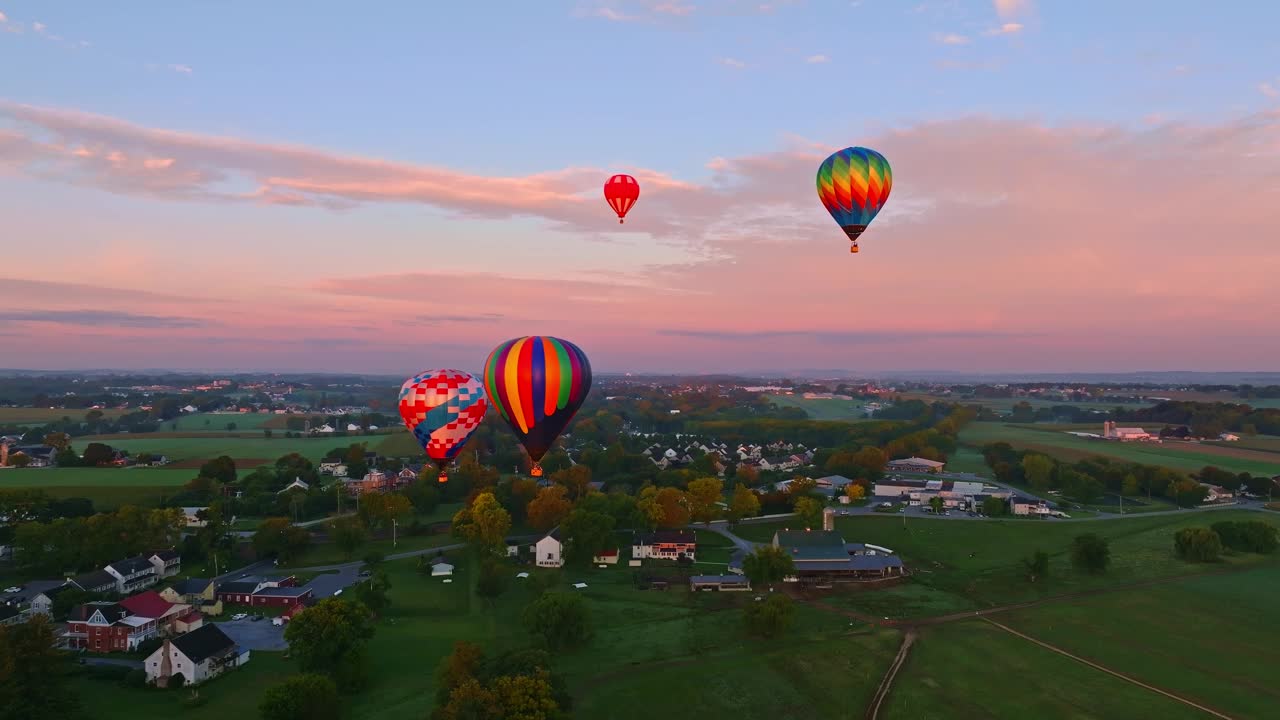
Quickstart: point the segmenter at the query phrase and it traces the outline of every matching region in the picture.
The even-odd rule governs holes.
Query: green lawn
[[[888,720],[936,720],[1006,718],[1058,718],[1078,720],[1121,718],[1159,718],[1163,720],[1199,720],[1204,714],[1172,700],[1133,685],[1018,638],[984,622],[973,621],[925,629],[899,673],[881,715]]]
[[[372,540],[359,548],[349,557],[343,553],[332,543],[313,544],[298,558],[291,563],[280,567],[306,567],[344,563],[359,560],[369,553],[375,551],[380,552],[386,555],[454,544],[460,542],[447,533],[442,534],[411,536],[406,533],[407,526],[415,519],[424,525],[449,520],[457,510],[461,508],[461,503],[441,504],[431,513],[415,516],[401,525],[394,547],[391,538]],[[247,529],[254,530],[256,526]]]
[[[862,421],[867,419],[864,408],[865,402],[861,400],[827,399],[808,399],[798,396],[776,395],[766,395],[768,399],[780,407],[796,407],[805,411],[811,419],[822,420]]]
[[[1280,617],[1274,611],[1274,599],[1280,596],[1280,572],[1272,566],[1230,575],[1200,577],[1130,593],[1115,593],[1068,603],[1056,603],[1013,613],[1000,621],[1034,637],[1150,683],[1180,692],[1237,717],[1266,717],[1280,705],[1280,688],[1274,683],[1274,668],[1280,665]]]
[[[206,460],[225,455],[237,460],[250,460],[260,462],[273,462],[279,457],[296,452],[314,461],[320,460],[326,452],[336,447],[343,447],[366,439],[353,437],[333,438],[286,438],[277,433],[276,437],[151,437],[147,435],[115,436],[101,440],[117,449],[126,450],[135,455],[144,452],[167,455],[171,461]],[[77,448],[82,450],[84,441],[93,441],[91,438],[76,438]],[[371,446],[380,439],[375,436],[369,439]],[[237,469],[245,470],[252,469],[252,464]]]
[[[413,435],[406,431],[402,432],[394,432],[388,435],[370,438],[370,448],[387,457],[416,457],[423,454],[423,450]]]
[[[1016,425],[994,422],[973,422],[962,429],[958,438],[961,444],[977,447],[990,442],[1004,441],[1021,450],[1035,450],[1066,461],[1074,461],[1093,456],[1101,456],[1123,461],[1163,466],[1183,472],[1196,472],[1208,464],[1235,472],[1249,472],[1256,475],[1280,475],[1280,457],[1262,450],[1181,443],[1124,443],[1082,438],[1056,430],[1039,429],[1034,426]]]
[[[236,431],[255,430],[260,430],[271,420],[277,416],[269,413],[194,413],[183,415],[170,421],[162,423],[161,430],[174,430],[182,432],[226,432],[228,423],[235,423]]]
[[[1280,527],[1280,518],[1258,512],[1217,510],[1196,513],[1076,522],[1040,520],[959,521],[910,516],[904,529],[901,517],[872,516],[837,518],[836,524],[848,542],[870,542],[897,551],[914,574],[913,581],[941,592],[960,596],[980,607],[1004,604],[1125,583],[1202,572],[1216,566],[1184,563],[1173,555],[1173,536],[1178,528],[1207,525],[1227,519],[1266,520]],[[1105,575],[1095,576],[1076,572],[1070,565],[1068,550],[1075,535],[1094,532],[1111,540],[1112,566]],[[1019,561],[1039,548],[1050,554],[1050,577],[1034,584],[1024,580]],[[767,542],[784,523],[740,525],[736,533],[747,539]],[[1258,556],[1243,555],[1230,557],[1223,564],[1240,566],[1268,562]]]
[[[54,467],[30,469],[7,469],[0,472],[0,488],[49,488],[77,486],[82,487],[180,487],[195,477],[196,473],[191,470],[164,468],[68,468]]]

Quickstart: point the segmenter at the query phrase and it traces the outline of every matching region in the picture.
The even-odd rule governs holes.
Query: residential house
[[[317,428],[312,428],[310,432],[314,434],[330,434],[335,432],[335,429],[327,423]]]
[[[825,584],[865,579],[876,579],[903,574],[903,565],[900,559],[887,548],[860,543],[847,543],[837,530],[811,531],[784,531],[775,532],[772,543],[774,547],[785,549],[791,556],[796,568],[796,574],[783,580],[805,584]]]
[[[1234,499],[1234,493],[1224,487],[1216,485],[1201,483],[1208,491],[1206,496],[1204,502],[1209,503],[1226,502]]]
[[[149,557],[142,555],[115,562],[106,566],[104,570],[116,578],[116,591],[124,596],[155,584],[159,579],[155,566]]]
[[[250,651],[239,647],[217,626],[210,623],[176,638],[168,640],[145,660],[147,681],[161,687],[167,687],[174,677],[181,676],[183,685],[196,685],[249,661]]]
[[[222,601],[216,597],[216,586],[213,580],[207,579],[191,578],[166,588],[160,592],[161,597],[170,602],[190,605],[194,609],[198,609],[203,615],[216,616],[222,614]]]
[[[78,589],[78,587],[69,581],[62,585],[46,590],[34,596],[30,602],[30,611],[35,614],[40,614],[52,617],[52,611],[53,605],[58,595],[70,589]]]
[[[559,527],[552,530],[534,544],[535,562],[539,567],[562,567],[564,563],[563,556],[563,545],[560,539]]]
[[[175,550],[159,550],[152,553],[148,559],[151,563],[155,571],[157,578],[165,578],[174,576],[180,573],[181,567],[181,555]]]
[[[1052,511],[1044,500],[1037,498],[1029,498],[1015,495],[1010,498],[1010,510],[1013,515],[1024,516],[1029,516],[1033,515],[1041,517],[1046,517],[1052,514]]]
[[[611,549],[603,550],[594,556],[592,562],[596,564],[611,565],[616,565],[619,558],[619,551],[616,547]]]
[[[392,485],[397,488],[411,485],[417,481],[418,477],[418,472],[408,467],[404,467],[392,479]]]
[[[109,593],[118,592],[118,581],[116,576],[104,570],[97,570],[71,578],[67,581],[84,592],[95,593]]]
[[[344,478],[343,483],[348,494],[353,496],[368,493],[378,493],[385,492],[388,488],[388,479],[386,474],[380,471],[375,470],[369,472],[362,478]]]
[[[327,475],[331,475],[335,477],[345,477],[348,471],[347,466],[344,461],[334,460],[320,462],[319,469],[319,473]]]
[[[133,616],[152,619],[156,621],[159,634],[164,635],[171,635],[176,633],[175,623],[178,619],[187,615],[191,609],[189,605],[182,603],[175,604],[164,599],[161,594],[153,590],[149,590],[120,600],[118,604]]]
[[[52,447],[41,445],[27,445],[9,449],[9,464],[13,464],[13,456],[20,453],[28,458],[27,468],[37,468],[50,467],[56,465],[56,450]]]
[[[158,634],[158,622],[154,619],[133,616],[117,602],[94,602],[78,606],[72,610],[68,618],[66,629],[60,636],[61,645],[70,649],[86,650],[94,652],[121,652],[134,650],[142,643]]]
[[[886,468],[891,471],[923,473],[941,473],[944,469],[945,463],[917,457],[912,457],[904,459],[892,460],[886,464]]]
[[[689,530],[658,530],[653,532],[633,533],[632,557],[636,559],[650,558],[676,560],[687,558],[691,561],[695,559],[696,547],[696,534]]]
[[[507,547],[506,554],[509,557],[518,557],[520,544],[517,540],[508,539],[506,542]]]

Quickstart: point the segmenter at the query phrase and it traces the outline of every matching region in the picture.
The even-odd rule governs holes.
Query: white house
[[[1045,501],[1039,499],[1014,496],[1010,498],[1010,507],[1012,514],[1024,516],[1036,515],[1042,517],[1053,514]]]
[[[321,474],[332,475],[336,477],[346,477],[348,470],[346,464],[341,461],[326,461],[321,462],[318,469]]]
[[[157,578],[163,578],[175,576],[181,572],[181,556],[176,550],[160,550],[151,554],[148,558],[154,569]]]
[[[310,431],[313,433],[319,433],[328,434],[336,432],[333,427],[326,423],[318,428],[314,428]]]
[[[276,493],[281,494],[295,489],[305,492],[309,490],[309,484],[296,477],[294,481]]]
[[[155,567],[148,556],[138,556],[113,563],[103,569],[116,580],[116,592],[127,595],[156,583],[159,578]]]
[[[559,538],[558,526],[534,544],[536,564],[541,567],[562,567],[564,563],[563,558],[563,545]]]
[[[198,684],[249,661],[250,653],[248,649],[241,650],[225,633],[214,624],[208,624],[171,640],[167,640],[145,660],[146,681],[165,688],[175,677],[180,675],[185,686]]]

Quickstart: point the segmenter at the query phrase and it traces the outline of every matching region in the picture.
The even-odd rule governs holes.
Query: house
[[[945,463],[935,461],[917,457],[911,457],[905,459],[891,460],[886,464],[886,468],[892,471],[922,473],[939,473],[943,471]]]
[[[143,642],[158,635],[159,629],[156,619],[133,616],[117,602],[93,602],[78,606],[69,613],[66,629],[59,637],[62,645],[70,649],[86,650],[94,652],[121,652],[134,650]]]
[[[155,571],[157,578],[171,577],[180,573],[181,567],[181,556],[176,550],[159,550],[152,553],[148,559],[151,563]]]
[[[68,582],[83,591],[90,593],[107,593],[118,592],[118,580],[114,575],[104,570],[99,570],[72,577]]]
[[[517,557],[519,553],[519,541],[508,539],[506,542],[507,547],[506,554],[509,557]]]
[[[188,528],[205,528],[208,524],[207,520],[202,517],[201,513],[208,510],[208,506],[194,506],[190,507],[181,507]]]
[[[169,602],[177,604],[187,604],[204,615],[217,616],[222,614],[222,601],[216,597],[215,582],[210,579],[191,578],[177,583],[160,591],[160,596]]]
[[[310,485],[306,482],[296,477],[294,481],[277,492],[278,495],[294,490],[299,490],[303,492],[309,491]]]
[[[446,577],[451,576],[456,566],[449,563],[443,558],[438,558],[431,563],[431,577]]]
[[[348,471],[345,462],[338,460],[328,460],[320,463],[319,470],[320,474],[331,475],[337,477],[345,477]]]
[[[1026,516],[1036,515],[1043,518],[1052,514],[1052,510],[1050,509],[1045,501],[1038,498],[1028,498],[1014,495],[1010,499],[1010,510],[1013,515]]]
[[[223,583],[216,588],[216,598],[220,601],[231,604],[251,605],[253,594],[269,585],[259,577],[248,577]]]
[[[748,579],[741,575],[730,574],[728,575],[697,575],[689,577],[690,591],[749,591],[751,587]]]
[[[159,579],[155,566],[148,556],[139,556],[115,562],[103,568],[116,579],[116,592],[123,595],[132,593],[156,583]]]
[[[558,526],[552,530],[534,544],[535,561],[539,567],[562,567],[564,563],[563,558],[563,545],[560,539]]]
[[[596,564],[616,565],[619,557],[619,551],[616,547],[611,549],[603,550],[593,557],[592,562]]]
[[[1216,485],[1201,483],[1208,491],[1206,496],[1204,502],[1209,503],[1224,502],[1234,499],[1234,493],[1220,486]]]
[[[37,468],[50,467],[56,465],[56,450],[52,447],[41,445],[27,445],[9,449],[9,464],[13,464],[13,456],[20,453],[28,458],[27,468]]]
[[[311,429],[311,433],[316,434],[316,433],[329,434],[336,432],[333,427],[326,423],[320,427]]]
[[[293,587],[282,586],[278,587],[264,587],[253,593],[249,604],[255,606],[265,606],[290,608],[296,606],[302,605],[306,599],[313,596],[313,589],[308,587]]]
[[[866,579],[879,579],[903,574],[904,569],[902,561],[888,548],[860,543],[847,543],[837,530],[810,531],[784,531],[775,532],[772,543],[774,547],[785,549],[791,556],[796,568],[796,574],[783,580],[805,584],[825,584]]]
[[[172,603],[164,599],[159,592],[151,590],[120,600],[118,604],[133,616],[156,620],[158,632],[162,635],[175,634],[174,624],[177,619],[186,615],[191,609],[189,605]]]
[[[62,585],[46,590],[34,596],[30,602],[30,612],[34,614],[40,614],[52,617],[52,607],[58,595],[70,589],[79,589],[69,581]]]
[[[250,650],[239,648],[217,625],[206,625],[181,636],[167,641],[146,659],[145,666],[147,681],[161,687],[166,687],[176,677],[181,676],[183,685],[196,685],[247,662],[250,656]]]
[[[638,559],[651,558],[677,560],[684,558],[694,561],[696,550],[696,534],[689,530],[658,530],[651,532],[633,534],[632,557]]]

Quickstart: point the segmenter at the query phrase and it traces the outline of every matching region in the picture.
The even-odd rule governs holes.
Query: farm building
[[[743,575],[730,574],[728,575],[697,575],[689,577],[691,591],[747,591],[751,589],[749,581]]]
[[[892,471],[924,473],[939,473],[943,471],[945,463],[912,456],[911,458],[892,460],[886,464],[886,469]]]
[[[785,549],[791,556],[796,567],[796,575],[783,579],[788,582],[798,582],[804,584],[820,584],[868,579],[878,579],[902,574],[904,570],[901,560],[887,548],[859,543],[847,543],[837,530],[808,531],[782,531],[775,533],[772,543],[774,547]]]

